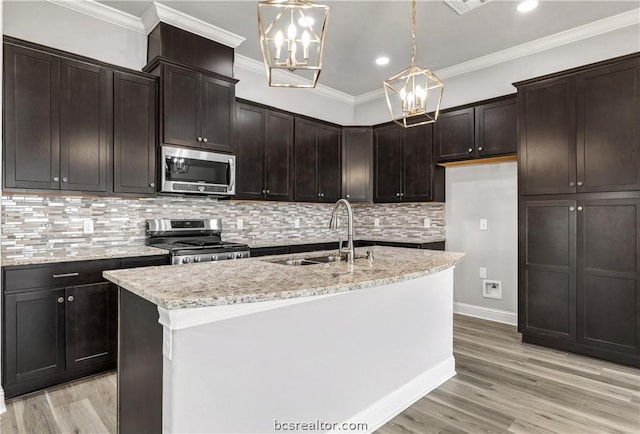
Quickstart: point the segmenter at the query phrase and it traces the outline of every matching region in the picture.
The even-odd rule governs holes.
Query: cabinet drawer
[[[119,268],[119,260],[116,259],[110,260],[83,261],[60,263],[47,265],[35,266],[6,267],[4,270],[4,293],[9,292],[34,289],[65,287],[91,283],[95,283],[103,281],[102,272],[105,270]]]
[[[158,256],[136,257],[122,258],[121,263],[119,268],[127,269],[128,268],[135,268],[142,267],[155,266],[170,265],[169,255],[160,255]]]

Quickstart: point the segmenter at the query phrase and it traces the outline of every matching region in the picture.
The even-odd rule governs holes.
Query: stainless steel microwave
[[[204,194],[220,196],[230,196],[235,194],[235,156],[221,153],[180,148],[166,146],[162,146],[162,167],[161,192],[174,193],[183,193]]]

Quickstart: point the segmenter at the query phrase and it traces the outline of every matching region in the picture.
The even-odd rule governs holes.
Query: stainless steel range
[[[151,219],[146,221],[146,245],[169,250],[173,265],[233,259],[248,258],[250,254],[249,246],[245,244],[225,242],[221,240],[222,225],[220,219],[182,219],[178,220],[160,219]]]

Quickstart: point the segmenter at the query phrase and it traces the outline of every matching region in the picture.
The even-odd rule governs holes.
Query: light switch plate
[[[487,229],[488,231],[488,220],[486,219],[480,219],[480,230],[486,231]]]
[[[375,227],[379,227],[380,226],[380,222],[379,218],[375,218],[374,221],[374,225]]]
[[[93,234],[94,232],[94,223],[92,219],[85,219],[83,223],[83,233],[86,234]]]
[[[487,277],[487,268],[483,267],[480,267],[479,272],[479,277],[483,279],[486,279]]]
[[[298,218],[297,217],[294,221],[294,228],[298,229],[299,227],[300,229],[300,219]]]
[[[243,228],[243,219],[237,219],[237,228],[238,230],[242,230]]]
[[[431,227],[431,223],[430,218],[424,218],[424,228],[429,228]]]

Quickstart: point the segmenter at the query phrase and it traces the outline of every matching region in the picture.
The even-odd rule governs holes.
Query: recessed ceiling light
[[[375,61],[377,65],[384,65],[388,64],[390,60],[389,58],[385,56],[377,57]]]
[[[314,20],[313,17],[307,16],[303,16],[298,20],[298,24],[303,27],[309,27],[313,25],[314,24]]]
[[[517,7],[518,11],[523,13],[531,11],[537,7],[538,5],[538,1],[536,0],[525,0],[520,3]]]

